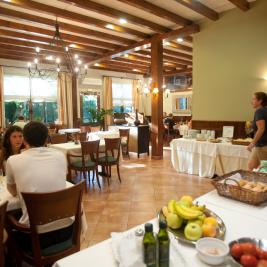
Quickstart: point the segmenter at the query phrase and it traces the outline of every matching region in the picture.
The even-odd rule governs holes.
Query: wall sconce
[[[155,95],[159,93],[159,89],[155,87],[153,90],[153,94]]]
[[[170,93],[170,89],[165,89],[165,98],[169,98],[168,97]]]
[[[265,75],[263,79],[267,81],[267,75]]]
[[[148,96],[150,92],[148,87],[146,86],[145,85],[143,93],[147,96]]]

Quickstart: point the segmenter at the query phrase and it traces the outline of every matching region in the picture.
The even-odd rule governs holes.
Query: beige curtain
[[[106,75],[103,79],[103,88],[104,86],[103,95],[103,105],[104,109],[112,109],[113,107],[112,89],[112,78],[110,77],[106,77]],[[113,116],[108,115],[105,120],[105,124],[106,126],[111,125],[113,124],[112,117]]]
[[[58,82],[57,86],[58,90],[58,106],[59,122],[68,127],[72,128],[73,126],[73,121],[72,100],[72,75],[68,73],[59,73],[58,78]]]
[[[136,109],[139,110],[139,101],[138,86],[139,85],[138,80],[133,80],[132,83],[132,95],[133,107],[135,111]]]
[[[0,67],[0,127],[5,127],[5,121],[4,104],[4,74],[3,68],[1,65]]]

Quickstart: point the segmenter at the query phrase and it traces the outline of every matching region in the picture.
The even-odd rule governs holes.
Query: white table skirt
[[[227,143],[218,143],[201,142],[194,140],[181,138],[172,140],[171,144],[171,160],[174,167],[178,172],[190,174],[195,175],[202,177],[213,177],[215,173],[221,175],[240,169],[247,169],[247,165],[250,154],[247,150],[245,146],[238,145],[234,145]]]
[[[267,239],[267,233],[265,230],[267,226],[267,218],[266,220],[267,207],[256,207],[241,203],[218,196],[216,192],[213,191],[197,199],[202,204],[206,204],[209,209],[213,210],[216,214],[222,218],[226,226],[226,231],[225,242],[228,243],[233,240],[243,237],[254,237]],[[118,265],[115,261],[112,253],[111,244],[111,238],[95,245],[56,262],[53,267],[71,267],[75,266],[84,267],[90,266],[113,267],[118,267]],[[179,243],[179,251],[184,257],[187,265],[182,267],[203,267],[208,266],[200,261],[196,255],[196,251],[194,247]],[[156,227],[158,225],[157,219],[152,220]],[[223,264],[224,267],[230,267],[230,265]],[[132,231],[136,228],[134,228],[128,231]]]

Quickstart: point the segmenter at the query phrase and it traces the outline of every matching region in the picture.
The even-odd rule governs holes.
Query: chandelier
[[[28,62],[28,69],[30,77],[50,78],[57,75],[61,72],[67,72],[72,74],[81,75],[87,75],[88,66],[86,64],[82,64],[82,60],[80,59],[78,54],[72,54],[69,48],[72,45],[67,45],[65,41],[61,37],[59,29],[59,25],[56,18],[55,27],[55,32],[53,38],[50,43],[52,53],[47,54],[41,51],[41,48],[37,46],[35,49],[36,55],[32,62]]]

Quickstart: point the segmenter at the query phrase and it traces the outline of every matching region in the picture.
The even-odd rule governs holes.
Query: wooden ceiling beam
[[[0,44],[4,44],[13,45],[21,47],[28,47],[32,48],[33,51],[35,51],[36,46],[40,47],[42,51],[43,50],[50,51],[58,53],[65,53],[63,50],[57,47],[52,47],[51,45],[39,43],[31,42],[23,40],[19,40],[0,36]],[[82,51],[77,49],[71,48],[69,50],[74,53],[76,53],[80,55],[87,56],[92,58],[97,56],[97,54],[89,52],[90,51]]]
[[[93,61],[92,62],[88,62],[88,64],[93,64],[98,62],[104,60],[116,57],[121,56],[121,53],[125,53],[124,54],[133,52],[136,48],[142,48],[142,47],[151,43],[151,37],[140,42],[137,42],[131,45],[117,50],[113,52],[109,52],[101,56],[100,56]],[[189,36],[200,31],[199,25],[194,24],[192,25],[186,26],[182,28],[171,31],[167,33],[160,34],[156,35],[159,40],[163,40],[171,38],[173,39],[179,36],[182,37]]]
[[[3,27],[9,28],[18,31],[23,31],[27,32],[40,34],[45,35],[52,39],[55,33],[55,30],[50,30],[37,27],[19,23],[6,20],[4,20],[0,18],[0,25]],[[63,40],[65,41],[76,42],[76,43],[88,45],[88,44],[103,48],[110,50],[114,49],[118,49],[121,45],[118,45],[102,41],[87,38],[64,33],[60,33]]]
[[[229,1],[240,9],[244,11],[248,11],[250,9],[250,5],[248,1],[246,0],[227,0]]]
[[[144,72],[140,72],[128,70],[124,70],[119,68],[109,67],[106,66],[100,67],[91,66],[90,69],[103,70],[116,72],[123,73],[121,72],[135,74],[139,75],[143,75],[146,73]]]
[[[193,22],[178,15],[160,7],[144,0],[117,0],[120,2],[125,3],[129,5],[140,9],[155,15],[157,16],[173,22],[176,24],[183,26],[192,24]]]
[[[87,28],[74,25],[58,21],[59,26],[60,30],[64,30],[70,32],[83,35],[92,36],[106,40],[113,41],[120,43],[124,45],[129,45],[133,43],[134,42],[133,40],[98,31],[92,30]],[[16,11],[11,9],[0,7],[0,14],[5,16],[8,17],[14,18],[22,22],[25,21],[29,22],[33,22],[44,25],[49,26],[55,26],[55,20],[50,19],[26,13],[20,11]]]
[[[119,10],[118,9],[114,9],[108,6],[103,5],[89,0],[86,1],[82,0],[59,0],[62,2],[74,5],[75,6],[91,11],[96,12],[99,14],[114,18],[118,20],[121,18],[126,19],[128,23],[129,23],[141,26],[160,33],[170,31],[170,29],[159,24],[144,19],[127,13]]]
[[[174,0],[178,3],[200,14],[210,19],[215,21],[219,19],[219,14],[215,11],[207,6],[198,1],[192,0]]]
[[[99,63],[100,66],[104,65],[106,66],[118,68],[127,69],[131,70],[136,69],[140,70],[142,72],[147,72],[148,68],[148,67],[143,66],[141,67],[136,65],[132,65],[134,66],[124,63],[118,63],[110,61],[107,61]]]
[[[180,52],[175,51],[167,49],[168,48],[164,48],[163,50],[164,54],[175,57],[187,59],[186,60],[192,61],[192,57],[193,59],[192,55],[187,54]]]
[[[169,46],[170,47],[177,49],[182,50],[189,52],[192,52],[193,50],[193,48],[189,46],[184,45],[173,42],[168,42],[168,45],[164,45],[164,48]]]
[[[7,2],[6,3],[13,6],[17,6],[26,9],[33,10],[46,14],[53,15],[56,17],[67,19],[78,22],[83,23],[101,28],[107,30],[108,28],[106,27],[109,22],[91,17],[73,12],[52,6],[30,0],[15,0],[17,1]],[[149,37],[148,35],[142,32],[127,28],[117,24],[112,24],[114,25],[114,29],[112,31],[124,33],[136,36],[141,38],[145,38]]]
[[[126,62],[115,60],[107,60],[105,61],[100,62],[103,63],[108,63],[116,65],[126,66],[126,67],[128,66],[130,68],[135,68],[146,69],[151,65],[149,64],[146,65],[142,64],[138,64],[138,62]]]
[[[150,66],[150,63],[148,62],[136,60],[127,58],[117,57],[119,58],[114,58],[112,59],[113,61],[126,63],[133,64],[137,64],[145,66]]]
[[[47,38],[42,36],[28,34],[19,32],[11,31],[3,29],[0,29],[0,35],[2,36],[6,36],[11,37],[17,39],[25,39],[29,41],[30,42],[40,42],[50,44],[51,42],[51,38]],[[72,44],[73,44],[78,48],[82,50],[85,50],[90,51],[97,54],[101,54],[109,52],[107,49],[100,48],[88,45],[81,44],[76,42],[75,43],[66,41],[65,44],[68,46]]]

